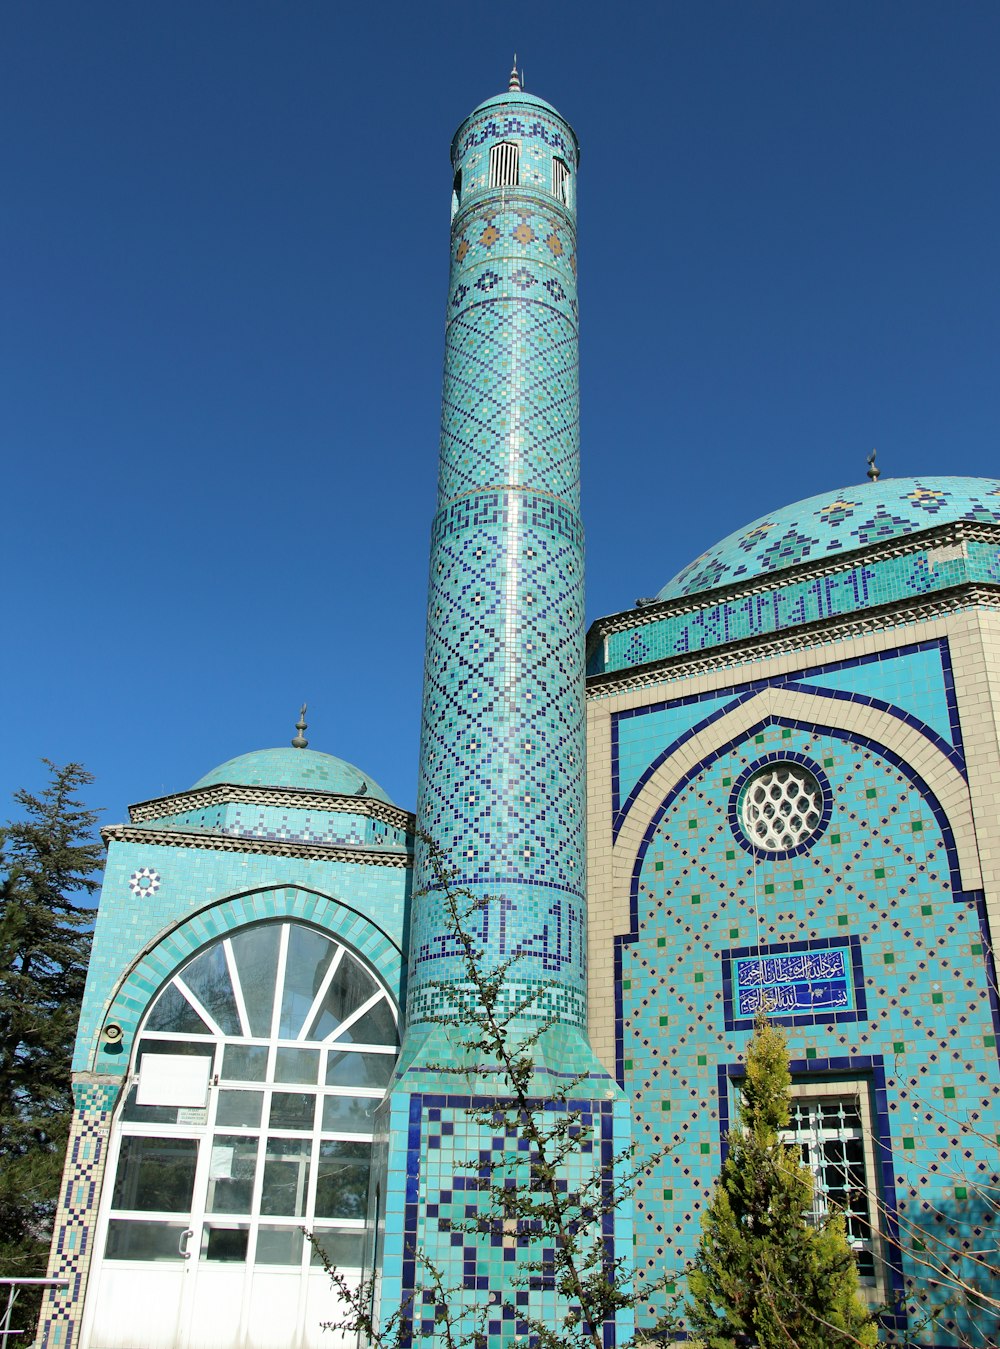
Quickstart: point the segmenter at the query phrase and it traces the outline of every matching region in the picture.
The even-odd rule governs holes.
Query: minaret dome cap
[[[557,118],[567,129],[572,138],[578,165],[580,154],[579,141],[573,127],[561,113],[550,103],[543,99],[520,90],[506,90],[485,100],[474,108],[459,126],[454,135],[451,147],[452,162],[455,162],[457,148],[468,124],[486,110],[493,109],[500,111],[519,109],[543,111]]]

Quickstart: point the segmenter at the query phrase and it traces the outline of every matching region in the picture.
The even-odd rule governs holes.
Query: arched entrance
[[[397,1008],[385,985],[353,951],[326,933],[296,921],[276,920],[238,929],[208,946],[180,967],[149,1008],[137,1037],[129,1081],[113,1127],[82,1349],[308,1349],[320,1343],[320,1323],[336,1312],[330,1283],[301,1229],[312,1230],[337,1266],[358,1269],[362,1260],[374,1110],[384,1094],[398,1050]]]

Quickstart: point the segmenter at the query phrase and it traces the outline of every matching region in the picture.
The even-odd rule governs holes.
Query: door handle
[[[178,1253],[185,1259],[191,1259],[191,1253],[187,1246],[188,1241],[194,1234],[193,1229],[187,1229],[181,1233],[178,1243]]]

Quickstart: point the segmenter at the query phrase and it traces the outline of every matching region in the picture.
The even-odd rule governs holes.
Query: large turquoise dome
[[[278,787],[352,795],[365,795],[391,804],[391,799],[372,778],[353,765],[332,755],[305,748],[284,747],[253,751],[225,762],[201,778],[193,787],[198,788],[218,784],[230,784],[263,787]]]
[[[660,590],[657,599],[667,600],[767,576],[800,563],[842,553],[956,521],[1000,523],[1000,480],[968,477],[890,478],[822,493],[771,512],[730,535],[690,563]]]

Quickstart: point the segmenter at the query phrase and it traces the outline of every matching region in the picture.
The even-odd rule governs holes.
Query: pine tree
[[[97,816],[76,798],[77,791],[94,780],[78,763],[58,766],[45,759],[51,780],[38,797],[23,789],[14,795],[24,817],[0,827],[0,1273],[12,1276],[44,1276],[71,1110],[71,1057],[88,961],[93,913],[86,901],[99,884],[94,875],[102,866],[100,844],[95,834]]]
[[[748,1049],[746,1078],[740,1098],[739,1126],[728,1135],[729,1151],[703,1219],[699,1251],[689,1275],[690,1301],[687,1308],[690,1327],[712,1349],[733,1349],[736,1344],[766,1349],[835,1349],[876,1344],[877,1331],[858,1293],[857,1274],[841,1215],[833,1213],[818,1222],[811,1218],[813,1179],[793,1148],[781,1145],[778,1132],[788,1124],[790,1076],[785,1038],[760,1011]]]

